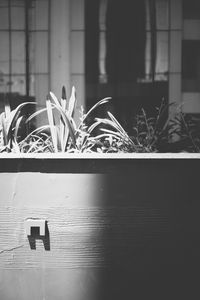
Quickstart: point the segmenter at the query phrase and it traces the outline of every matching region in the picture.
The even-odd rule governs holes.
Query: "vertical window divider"
[[[6,92],[11,93],[12,77],[11,78],[12,70],[12,44],[11,27],[11,0],[8,0],[8,22],[9,38],[9,76],[8,87],[8,91]]]
[[[150,10],[150,20],[151,38],[151,66],[152,82],[156,81],[155,80],[156,58],[156,46],[157,40],[156,15],[156,5],[155,0],[150,0],[150,6],[149,4]]]
[[[48,0],[48,90],[50,90],[51,86],[51,77],[50,79],[51,73],[51,0]]]
[[[25,56],[26,61],[25,65],[26,71],[26,80],[25,78],[26,84],[26,97],[28,98],[30,94],[30,84],[29,80],[30,74],[29,75],[30,71],[29,64],[30,60],[29,53],[29,5],[30,5],[29,1],[25,0],[24,0],[25,10]]]

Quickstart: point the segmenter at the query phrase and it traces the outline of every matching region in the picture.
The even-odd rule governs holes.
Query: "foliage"
[[[35,104],[28,102],[19,105],[15,110],[11,111],[9,104],[6,102],[5,110],[0,116],[0,152],[35,153],[51,152],[56,153],[60,152],[65,153],[81,153],[85,152],[89,153],[93,152],[104,153],[124,153],[139,152],[143,153],[162,152],[178,152],[182,151],[193,152],[200,152],[200,138],[197,129],[197,121],[195,122],[193,117],[189,119],[181,111],[181,106],[177,107],[173,104],[167,106],[163,101],[158,109],[155,117],[148,117],[143,109],[135,118],[134,133],[131,137],[120,124],[113,114],[108,111],[106,118],[95,118],[91,125],[88,121],[99,106],[106,104],[109,100],[109,98],[102,99],[93,106],[86,114],[81,107],[79,121],[78,125],[74,118],[75,113],[76,101],[75,88],[73,87],[69,100],[67,100],[65,88],[63,86],[61,99],[58,99],[51,91],[48,95],[46,101],[46,107],[34,113],[26,119],[23,113],[23,109],[26,105]],[[48,124],[36,128],[24,136],[20,132],[26,132],[26,127],[36,116],[46,113]]]
[[[51,92],[48,94],[46,102],[46,108],[36,112],[26,121],[29,121],[43,112],[47,112],[48,121],[48,125],[37,128],[34,132],[35,133],[39,134],[39,139],[41,144],[41,138],[39,133],[45,130],[49,130],[50,138],[46,137],[45,142],[43,139],[45,146],[45,151],[52,152],[81,152],[92,152],[95,142],[91,136],[85,123],[89,115],[99,106],[107,102],[109,98],[106,98],[100,101],[96,104],[85,115],[83,110],[81,110],[80,122],[78,126],[76,123],[74,117],[76,101],[75,92],[75,88],[73,87],[70,99],[67,102],[65,89],[63,87],[62,93],[62,97],[59,101],[56,96]],[[29,136],[29,138],[33,136],[33,132]],[[35,153],[36,149],[33,148]],[[33,142],[36,143],[37,140]]]
[[[142,110],[141,114],[137,115],[136,118],[135,134],[133,138],[134,142],[139,145],[143,148],[145,148],[145,152],[200,152],[200,135],[199,137],[200,130],[198,123],[200,119],[198,118],[192,118],[182,112],[182,106],[174,103],[167,105],[163,99],[159,108],[157,108],[157,113],[155,117],[148,117],[143,109]]]
[[[35,103],[27,102],[21,104],[15,109],[11,111],[10,105],[9,104],[7,100],[5,103],[5,111],[0,114],[0,152],[7,151],[5,152],[9,152],[13,151],[16,152],[20,152],[20,147],[18,142],[19,138],[19,130],[24,118],[24,117],[21,113],[23,108],[27,105],[33,104]]]

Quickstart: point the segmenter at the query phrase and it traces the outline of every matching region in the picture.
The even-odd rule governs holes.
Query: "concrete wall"
[[[200,165],[200,160],[122,159],[69,159],[0,159],[0,299],[7,300],[66,299],[70,300],[123,299],[162,299],[177,298],[199,296],[199,281],[197,277],[200,264],[200,233],[199,210],[200,206],[198,173]],[[26,218],[41,218],[47,221],[46,235],[42,238],[36,230],[28,240],[25,230]]]

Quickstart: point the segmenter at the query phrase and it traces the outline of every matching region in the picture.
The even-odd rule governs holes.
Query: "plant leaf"
[[[73,117],[76,103],[75,91],[75,87],[73,85],[71,95],[69,100],[69,104],[68,113],[70,118]]]
[[[52,140],[55,151],[56,152],[58,152],[57,141],[57,134],[56,129],[54,123],[54,119],[52,110],[52,106],[50,101],[48,98],[46,101],[47,113],[50,129]]]
[[[47,111],[47,110],[46,106],[45,108],[41,109],[38,111],[37,111],[30,116],[29,117],[28,119],[27,117],[26,123],[33,119],[35,117],[42,113]]]
[[[99,101],[91,108],[90,109],[84,116],[81,122],[82,123],[80,123],[78,128],[80,128],[80,126],[82,126],[85,121],[92,112],[98,107],[103,104],[107,103],[111,98],[112,97],[109,97],[105,98]]]
[[[73,127],[72,122],[71,124],[70,119],[67,113],[68,112],[64,112],[61,107],[61,106],[54,105],[55,107],[60,113],[66,126],[68,127],[70,136],[72,140],[73,145],[76,147],[76,143],[75,130]]]
[[[50,94],[50,99],[52,99],[56,105],[57,106],[61,106],[61,105],[54,93],[50,91],[49,96]]]
[[[17,143],[17,141],[18,133],[21,121],[22,121],[23,117],[22,115],[21,117],[20,117],[17,119],[14,133],[14,138]]]
[[[115,124],[118,129],[118,131],[119,131],[125,135],[127,138],[128,136],[128,134],[126,132],[117,120],[112,114],[111,112],[108,112],[108,114],[111,119]]]
[[[35,106],[35,102],[25,102],[18,105],[18,107],[14,110],[12,111],[10,115],[8,124],[6,129],[7,133],[7,140],[10,140],[12,135],[12,131],[13,127],[21,112],[21,109],[25,106],[29,104],[34,104]]]

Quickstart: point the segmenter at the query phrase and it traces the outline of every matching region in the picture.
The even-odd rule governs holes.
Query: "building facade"
[[[110,109],[114,111],[124,126],[129,129],[135,113],[142,107],[150,111],[160,104],[163,97],[169,103],[175,102],[181,106],[184,113],[200,113],[200,5],[198,0],[139,0],[133,1],[127,0],[6,0],[0,0],[0,99],[2,108],[5,95],[11,99],[14,106],[18,103],[18,99],[35,99],[38,108],[44,107],[47,93],[51,90],[60,98],[62,86],[66,86],[68,97],[73,84],[76,88],[77,94],[77,113],[81,106],[88,107],[103,97],[112,96]]]

